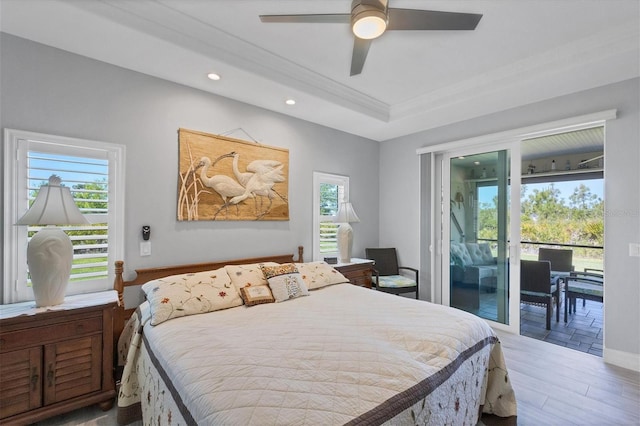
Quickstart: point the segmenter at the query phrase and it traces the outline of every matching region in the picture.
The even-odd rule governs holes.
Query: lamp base
[[[351,257],[353,241],[353,229],[349,223],[341,223],[338,229],[337,234],[337,240],[341,263],[351,263]]]
[[[73,257],[73,246],[67,234],[59,228],[53,227],[48,227],[42,229],[31,238],[27,250],[27,261],[36,303],[36,307],[51,306],[58,305],[64,302],[64,298],[70,275]]]

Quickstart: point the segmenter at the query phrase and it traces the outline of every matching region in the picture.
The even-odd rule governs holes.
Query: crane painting
[[[179,170],[177,215],[179,221],[191,221],[214,220],[218,221],[275,220],[289,220],[288,195],[288,183],[289,153],[287,149],[278,148],[232,138],[184,129],[179,129]]]

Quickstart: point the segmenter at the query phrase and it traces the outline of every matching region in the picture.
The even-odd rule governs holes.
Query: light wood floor
[[[517,425],[640,425],[640,373],[607,364],[600,357],[522,336],[518,336],[502,332],[497,332],[501,340],[508,370],[515,391],[518,404]]]
[[[600,357],[526,337],[497,332],[501,340],[507,365],[518,403],[517,425],[563,425],[640,425],[640,373],[605,364]],[[103,414],[97,407],[90,407],[39,423],[39,425],[56,426],[84,425],[89,426],[115,425],[115,408]],[[506,421],[484,416],[482,422],[488,425],[514,424],[513,419]]]

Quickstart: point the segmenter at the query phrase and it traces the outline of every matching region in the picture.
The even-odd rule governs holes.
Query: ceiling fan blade
[[[425,10],[400,9],[388,8],[388,23],[387,30],[474,30],[483,15],[481,14],[464,13],[433,11]]]
[[[298,15],[259,15],[261,21],[268,23],[350,23],[350,14],[302,14]]]
[[[367,56],[369,49],[372,40],[367,40],[354,37],[354,43],[352,57],[350,76],[357,75],[361,73],[364,65],[365,60]]]

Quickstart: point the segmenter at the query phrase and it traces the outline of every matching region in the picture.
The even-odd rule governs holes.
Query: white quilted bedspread
[[[320,425],[344,424],[374,409],[384,402],[430,377],[459,358],[463,352],[495,335],[486,322],[462,311],[429,303],[382,293],[347,284],[341,284],[313,291],[309,296],[278,303],[236,308],[170,320],[154,327],[147,324],[144,328],[145,343],[163,367],[173,398],[184,404],[185,422],[205,425],[261,425],[265,424]],[[515,415],[515,401],[504,367],[499,381],[502,389],[487,392],[488,364],[475,367],[480,376],[469,385],[476,401],[488,394],[496,401],[479,401],[490,405],[498,415]],[[151,391],[132,392],[143,400],[152,400]],[[120,406],[128,404],[121,391]],[[492,340],[485,351],[487,355],[495,344]],[[498,364],[503,366],[502,353],[498,352]],[[125,385],[137,381],[124,377]]]

